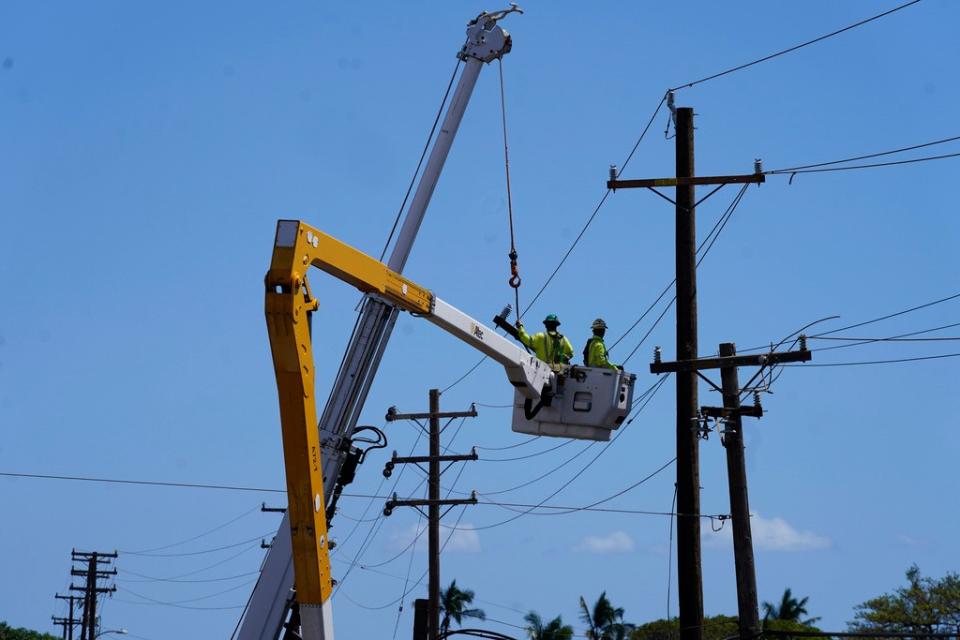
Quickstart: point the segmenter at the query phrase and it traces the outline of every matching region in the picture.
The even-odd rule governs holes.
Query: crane
[[[363,456],[363,451],[355,445],[354,436],[362,409],[397,318],[397,309],[377,298],[366,297],[318,424],[323,480],[323,492],[328,508],[328,519],[333,517],[337,497],[345,484],[349,482]],[[457,52],[461,73],[389,258],[388,266],[399,274],[403,270],[483,66],[510,53],[513,38],[498,24],[504,17],[521,9],[512,3],[510,9],[482,13],[467,23],[465,44]],[[299,626],[297,607],[293,589],[294,579],[288,514],[285,514],[261,567],[260,574],[238,627],[237,640],[276,640],[285,625],[296,633]]]
[[[290,505],[263,563],[261,573],[237,630],[239,640],[276,640],[283,627],[310,640],[332,639],[328,529],[342,488],[351,481],[365,453],[355,435],[359,416],[400,310],[415,312],[464,340],[502,365],[515,389],[512,426],[515,431],[543,435],[604,440],[624,420],[632,402],[634,376],[625,373],[579,367],[555,371],[498,334],[400,275],[407,259],[482,66],[510,52],[512,37],[497,22],[519,8],[513,5],[508,10],[481,14],[467,24],[467,41],[458,54],[463,70],[387,265],[381,263],[298,221],[279,221],[267,290],[267,314],[279,390]],[[303,349],[312,354],[308,325],[316,300],[310,292],[305,270],[313,264],[349,282],[366,294],[351,339],[318,425],[316,419],[312,357],[302,358]],[[297,330],[301,332],[298,355],[288,349]],[[301,264],[287,264],[282,261],[295,254]],[[294,333],[274,333],[283,327]],[[295,357],[300,368],[290,368]],[[502,316],[494,321],[502,327]]]
[[[316,425],[315,373],[310,316],[320,306],[310,287],[306,272],[312,265],[389,306],[427,320],[500,364],[515,389],[513,429],[520,432],[586,439],[605,439],[620,425],[631,407],[634,375],[605,368],[551,366],[385,264],[303,222],[295,220],[278,220],[271,265],[265,279],[265,312],[278,391],[288,498],[288,515],[295,581],[303,639],[308,640],[333,639],[328,530],[319,434]]]

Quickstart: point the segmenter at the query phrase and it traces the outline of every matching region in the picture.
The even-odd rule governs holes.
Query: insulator
[[[388,517],[393,514],[392,513],[392,508],[386,506],[383,510],[383,516]]]
[[[800,334],[798,341],[799,339],[800,350],[805,351],[807,350],[807,336],[804,334]]]
[[[661,363],[661,361],[662,351],[660,346],[656,346],[654,350],[654,362],[657,363]]]
[[[613,164],[611,164],[609,168],[609,179],[612,180],[616,180],[617,178],[617,165]]]
[[[757,407],[761,407],[760,392],[759,390],[754,390],[753,392],[754,400],[754,405]]]
[[[754,170],[755,174],[760,174],[763,172],[762,167],[762,160],[758,158],[757,157],[754,161]]]

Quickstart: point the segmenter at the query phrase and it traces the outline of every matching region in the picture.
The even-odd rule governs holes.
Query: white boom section
[[[521,395],[534,401],[539,400],[544,389],[553,386],[554,373],[547,364],[463,312],[434,296],[431,313],[424,318],[483,353],[503,366],[510,381]]]
[[[364,303],[362,312],[320,420],[321,464],[324,471],[324,500],[331,501],[346,454],[339,446],[341,439],[352,435],[396,319],[398,310],[368,296]],[[464,63],[464,67],[415,192],[389,260],[390,269],[402,272],[436,186],[483,65],[508,53],[513,45],[509,33],[497,24],[508,12],[483,13],[467,25],[467,41],[458,56]],[[289,522],[285,514],[261,568],[261,573],[244,614],[237,636],[238,640],[276,640],[289,610],[294,583]],[[324,640],[333,640],[332,632]]]

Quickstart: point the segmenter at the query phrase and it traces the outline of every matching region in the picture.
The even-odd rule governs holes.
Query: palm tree
[[[603,591],[591,610],[582,596],[580,597],[581,619],[589,627],[584,635],[591,640],[625,640],[628,633],[634,629],[635,625],[623,622],[623,617],[625,612],[623,608],[614,608]]]
[[[809,598],[805,597],[800,600],[794,598],[790,588],[786,588],[784,592],[779,605],[775,605],[769,602],[763,602],[764,621],[771,620],[782,620],[794,622],[805,625],[811,625],[820,620],[820,617],[809,618],[805,620],[800,619],[808,614],[806,607]]]
[[[451,619],[460,625],[463,617],[485,620],[486,616],[482,609],[472,608],[467,608],[473,601],[475,595],[472,590],[462,590],[457,587],[455,579],[448,588],[440,592],[440,609],[442,613],[441,628],[441,635],[449,630]]]
[[[558,616],[545,625],[539,615],[535,612],[531,611],[523,618],[527,623],[526,629],[530,640],[572,640],[574,630],[571,626],[562,624],[561,616]]]

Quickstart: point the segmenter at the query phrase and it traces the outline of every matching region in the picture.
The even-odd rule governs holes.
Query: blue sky
[[[379,254],[462,43],[464,22],[487,6],[474,3],[133,3],[6,3],[0,10],[0,200],[3,210],[0,244],[0,470],[282,488],[284,482],[274,383],[262,312],[262,286],[277,217],[299,217],[369,253]],[[933,576],[955,569],[960,525],[951,497],[957,493],[956,358],[890,365],[787,369],[765,401],[766,417],[745,427],[760,598],[774,601],[786,586],[805,597],[825,628],[843,628],[855,604],[898,585],[911,562]],[[506,24],[516,42],[504,64],[522,301],[532,299],[603,194],[608,164],[622,162],[666,89],[814,37],[892,6],[886,2],[687,3],[682,13],[667,3],[530,2]],[[699,271],[700,345],[705,354],[727,340],[749,347],[776,341],[818,317],[841,315],[825,331],[955,294],[960,224],[951,188],[960,159],[870,170],[778,177],[749,190]],[[120,549],[118,591],[103,607],[104,624],[147,638],[230,636],[263,553],[254,539],[275,529],[279,518],[255,509],[281,495],[2,478],[1,544],[9,551],[0,585],[0,619],[45,630],[68,583],[70,549]],[[677,103],[697,110],[697,170],[700,175],[751,172],[754,157],[770,169],[870,153],[956,135],[959,5],[927,0],[892,16],[765,64],[677,93]],[[500,506],[468,508],[443,560],[443,577],[474,589],[489,617],[515,625],[529,609],[575,622],[578,596],[595,599],[603,589],[637,623],[666,615],[668,518],[599,512],[527,517],[485,530],[514,514]],[[496,72],[491,66],[481,76],[405,274],[475,316],[488,319],[512,298],[506,255],[509,249]],[[531,314],[558,313],[579,354],[593,318],[602,314],[618,337],[673,277],[673,209],[653,194],[625,190],[611,197]],[[423,550],[398,555],[417,528],[416,513],[401,509],[381,525],[379,501],[345,497],[335,528],[334,569],[341,578],[355,559],[370,569],[354,568],[335,598],[335,624],[341,637],[393,637],[399,598],[407,572],[418,578],[427,565]],[[464,424],[451,448],[487,447],[457,480],[457,490],[508,490],[573,459],[547,478],[496,497],[502,502],[537,503],[577,474],[601,449],[542,440],[513,449],[507,411],[480,406],[480,417]],[[423,321],[405,316],[399,322],[366,408],[365,422],[380,425],[387,406],[425,411],[429,387],[447,387],[477,360],[473,351]],[[673,386],[670,380],[623,434],[549,504],[582,505],[612,495],[673,458]],[[352,325],[358,294],[319,272],[312,280],[322,306],[314,322],[319,394],[325,397]],[[722,534],[704,539],[704,603],[710,614],[736,612],[732,553]],[[511,392],[500,370],[487,363],[441,397],[446,409],[509,403]],[[883,337],[960,322],[960,301],[951,301],[838,335]],[[817,364],[953,353],[956,342],[873,344],[813,354]],[[675,157],[661,111],[624,177],[670,176]],[[701,447],[704,513],[727,513],[724,453],[715,436]],[[673,492],[673,467],[605,506],[668,512]],[[655,343],[673,358],[673,316],[670,312],[628,364],[643,389],[656,381],[645,369]],[[350,492],[382,494],[382,454],[371,456]],[[736,193],[729,186],[697,211],[702,238]],[[389,424],[390,450],[410,451],[416,427]],[[648,317],[611,355],[622,361],[650,326]],[[413,492],[419,480],[412,471],[398,480],[398,494]],[[399,637],[410,632],[410,606],[399,619]],[[720,402],[703,386],[702,402]]]

